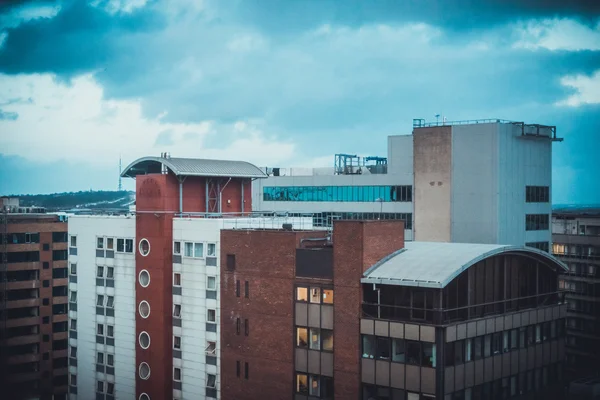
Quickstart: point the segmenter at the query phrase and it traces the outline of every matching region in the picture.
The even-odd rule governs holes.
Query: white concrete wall
[[[413,134],[409,135],[398,135],[388,136],[388,174],[393,175],[398,175],[413,176]]]
[[[69,319],[77,318],[77,339],[70,339],[70,346],[77,346],[77,368],[70,367],[70,371],[77,374],[77,398],[84,400],[95,398],[96,385],[97,379],[115,383],[115,398],[120,399],[135,399],[135,376],[136,372],[135,357],[135,253],[124,254],[115,252],[114,259],[96,258],[96,238],[99,236],[127,238],[135,238],[135,218],[100,216],[70,216],[69,221],[69,235],[77,235],[77,256],[69,256],[69,263],[77,263],[77,283],[69,283],[69,291],[77,290],[77,312],[69,311]],[[115,366],[115,376],[96,373],[96,351],[114,354]],[[114,295],[115,317],[96,316],[96,294]],[[98,265],[114,267],[115,288],[96,287],[96,270]],[[115,345],[109,346],[96,343],[96,323],[113,324]]]
[[[552,156],[552,141],[545,139],[539,139],[527,137],[521,137],[519,128],[511,124],[499,124],[498,151],[499,162],[498,177],[498,243],[523,245],[528,242],[551,242],[551,230],[543,231],[525,231],[525,214],[547,214],[551,217],[552,170],[551,166]],[[525,192],[527,186],[548,186],[550,190],[550,203],[526,203]]]
[[[452,159],[451,208],[451,241],[461,243],[498,243],[498,167],[498,134],[499,124],[488,124],[458,125],[452,127]]]

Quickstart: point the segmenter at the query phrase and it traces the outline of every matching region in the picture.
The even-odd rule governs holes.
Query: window
[[[476,360],[483,358],[483,336],[478,336],[480,337],[475,337],[473,340],[473,359]]]
[[[435,368],[436,366],[436,348],[435,344],[423,342],[421,343],[422,351],[422,358],[421,356],[422,363],[421,365],[426,367]]]
[[[236,287],[235,289],[236,293],[236,297],[240,297],[240,280],[236,280]]]
[[[513,350],[517,349],[518,347],[518,341],[519,333],[518,329],[514,329],[510,331],[510,349]]]
[[[240,371],[241,367],[240,365],[240,361],[236,361],[236,376],[239,377],[240,377]]]
[[[249,334],[249,320],[247,319],[244,320],[245,336],[248,336]]]
[[[68,236],[67,232],[53,232],[52,235],[52,242],[59,243],[66,243],[68,240]]]
[[[549,243],[547,242],[530,242],[526,243],[526,246],[534,248],[547,252],[549,252]]]
[[[112,279],[114,279],[114,267],[112,267],[108,266],[106,271],[107,275],[106,273],[107,278]]]
[[[217,354],[216,353],[216,342],[212,341],[208,341],[205,350],[206,354],[213,355]]]
[[[72,302],[77,302],[77,292],[75,291],[71,291],[70,293],[70,297],[69,301]]]
[[[107,298],[106,307],[110,308],[114,308],[114,296],[107,296]]]
[[[177,350],[181,350],[181,337],[178,336],[174,336],[173,339],[173,348]]]
[[[70,385],[73,386],[77,386],[77,375],[75,374],[70,374]]]
[[[311,287],[310,292],[310,302],[313,303],[320,303],[321,299],[320,300],[321,294],[320,288],[316,287]]]
[[[125,252],[125,239],[117,238],[117,252]]]
[[[216,310],[214,309],[208,309],[207,312],[207,321],[210,322],[216,322]]]
[[[104,393],[104,382],[102,381],[98,381],[97,384],[97,392],[102,393]]]
[[[173,276],[173,286],[179,287],[180,285],[181,287],[181,274],[179,273],[174,273]]]
[[[526,203],[549,203],[549,186],[526,186]]]
[[[310,338],[309,345],[310,349],[315,350],[320,350],[320,330],[317,328],[310,328]]]
[[[114,238],[106,238],[106,249],[109,250],[114,250]]]
[[[230,271],[234,271],[236,266],[236,259],[235,254],[228,254],[227,257],[227,270]]]
[[[249,282],[247,281],[245,281],[245,298],[249,298]]]
[[[181,242],[179,241],[175,241],[173,245],[173,254],[178,255],[182,254],[181,253]]]
[[[97,352],[97,364],[104,364],[104,353],[101,352]]]
[[[374,358],[375,354],[375,337],[370,335],[362,335],[362,357],[365,358]]]
[[[176,381],[181,381],[181,370],[180,368],[174,367],[173,374],[173,380]]]
[[[212,374],[207,374],[206,386],[209,388],[215,388],[216,386],[216,376]]]
[[[97,335],[104,335],[104,325],[102,324],[97,324]]]
[[[333,304],[333,289],[323,289],[323,303],[326,304]]]
[[[404,185],[406,186],[279,186],[263,187],[263,201],[289,201],[302,202],[306,201],[325,202],[408,202],[412,201],[412,186]]]
[[[104,249],[104,238],[102,237],[97,237],[97,249]]]
[[[77,330],[77,320],[75,319],[71,319],[70,322],[70,330],[75,331]]]
[[[246,380],[249,379],[249,365],[246,361],[245,363],[245,367],[244,376]]]
[[[527,344],[527,329],[526,327],[523,327],[519,328],[519,340],[520,348],[526,348]]]
[[[125,252],[128,253],[133,253],[133,239],[125,239]]]
[[[377,337],[376,340],[376,348],[377,352],[376,354],[378,359],[389,360],[390,358],[390,339],[385,337]]]
[[[510,336],[509,335],[509,331],[503,331],[502,334],[502,348],[503,352],[508,352],[510,347],[509,340]]]
[[[202,258],[204,254],[203,253],[203,243],[194,243],[194,258]]]
[[[207,246],[207,256],[211,257],[215,257],[216,255],[216,244],[212,243],[209,243]]]
[[[106,387],[107,385],[107,389],[106,393],[110,395],[113,395],[114,393],[114,383],[107,382]]]
[[[70,236],[70,247],[77,247],[77,237],[75,235],[71,235],[73,236]]]
[[[70,266],[70,274],[73,275],[77,275],[77,264],[75,263],[71,263]]]
[[[549,214],[527,214],[526,217],[526,231],[549,230]]]
[[[296,334],[296,346],[300,347],[301,348],[307,348],[308,346],[308,328],[298,327],[296,329],[297,333]]]
[[[71,347],[70,348],[70,352],[69,356],[72,358],[76,358],[77,356],[77,347],[73,346]]]
[[[96,305],[99,306],[104,306],[104,296],[102,295],[97,295],[97,301]]]
[[[107,337],[111,337],[110,338],[114,337],[114,326],[110,325],[107,325]]]
[[[110,366],[114,366],[114,355],[112,354],[107,354],[107,365]]]
[[[305,374],[297,374],[296,377],[296,391],[297,393],[307,395],[308,393],[308,376]]]
[[[500,354],[502,350],[502,334],[499,332],[492,335],[492,351],[493,355]]]
[[[216,290],[216,277],[212,276],[208,276],[207,279],[207,289],[212,290]]]
[[[104,276],[104,267],[102,266],[97,266],[97,277],[99,278],[103,278]]]
[[[174,304],[173,309],[173,317],[180,318],[181,318],[181,305],[179,304]]]
[[[473,343],[472,339],[466,339],[465,342],[465,355],[464,360],[465,362],[469,362],[472,361],[472,351],[473,351],[472,347]]]
[[[319,383],[319,377],[316,375],[310,375],[309,380],[309,395],[318,397],[320,396]]]
[[[459,365],[464,363],[464,340],[460,340],[455,342],[454,343],[454,363],[455,365]]]
[[[406,358],[406,364],[420,365],[421,361],[421,349],[420,342],[409,340],[405,340]]]
[[[396,362],[405,363],[406,358],[405,357],[405,343],[403,339],[393,339],[392,342],[392,361]]]
[[[236,333],[239,335],[241,331],[241,322],[239,316],[236,320]]]
[[[333,331],[331,330],[322,329],[321,331],[322,349],[322,350],[327,351],[333,351]]]
[[[193,257],[194,251],[194,244],[189,242],[185,242],[184,245],[184,251],[185,249],[184,256],[187,257]]]
[[[302,302],[307,302],[308,300],[308,289],[305,287],[297,287],[296,290],[296,300]]]

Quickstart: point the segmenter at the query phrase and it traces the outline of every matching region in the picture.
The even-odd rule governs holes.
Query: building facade
[[[264,398],[325,399],[390,399],[397,400],[440,399],[483,399],[502,398],[545,399],[563,399],[564,321],[566,310],[558,285],[558,272],[566,267],[546,252],[524,246],[466,244],[426,242],[404,242],[404,237],[393,234],[403,230],[400,221],[335,221],[332,233],[310,231],[260,230],[245,232],[226,230],[221,232],[221,367],[223,398],[249,399]]]
[[[0,303],[0,383],[4,396],[15,399],[26,398],[55,399],[67,398],[67,302],[68,298],[67,275],[67,225],[63,218],[48,214],[13,214],[7,208],[0,215]]]
[[[388,136],[388,158],[336,155],[335,168],[303,169],[266,168],[270,178],[257,182],[253,187],[253,205],[255,210],[321,213],[322,224],[330,225],[334,219],[399,219],[405,221],[405,236],[406,240],[527,245],[548,251],[550,239],[552,141],[557,141],[555,127],[499,120],[447,122],[442,125],[428,124],[416,119],[412,135]],[[370,159],[383,164],[368,165]]]
[[[585,211],[558,211],[554,213],[552,222],[553,244],[552,251],[554,255],[568,265],[568,270],[561,276],[560,287],[567,292],[567,366],[570,373],[575,377],[583,377],[589,375],[597,375],[599,371],[598,366],[600,362],[600,209]]]
[[[167,158],[163,157],[139,159],[124,170],[123,175],[136,177],[136,211],[118,215],[91,215],[71,216],[69,223],[70,302],[69,313],[69,353],[70,391],[72,399],[154,399],[221,398],[220,355],[220,231],[224,228],[241,230],[249,228],[312,228],[312,218],[293,218],[258,215],[250,212],[249,200],[244,197],[245,189],[249,194],[249,181],[264,176],[259,169],[247,163]]]

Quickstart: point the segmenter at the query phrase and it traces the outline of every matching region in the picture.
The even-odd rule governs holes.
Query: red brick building
[[[447,243],[404,242],[402,221],[336,221],[332,231],[262,230],[221,230],[221,387],[223,399],[289,399],[392,400],[557,399],[563,398],[563,373],[566,307],[563,294],[558,288],[558,273],[566,266],[545,252],[523,246]]]
[[[67,375],[68,327],[67,223],[56,215],[36,214],[8,214],[0,214],[0,334],[0,384],[4,398],[15,399],[37,397],[43,399],[66,398],[68,381]]]

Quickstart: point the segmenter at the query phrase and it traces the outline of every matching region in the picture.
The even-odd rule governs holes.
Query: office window
[[[316,328],[310,328],[310,335],[309,340],[310,338],[309,345],[310,349],[315,350],[320,350],[320,329]]]
[[[133,253],[133,239],[125,239],[125,252],[128,253]]]
[[[179,304],[174,304],[173,309],[173,317],[180,318],[181,318],[181,305]]]
[[[109,267],[111,266],[107,267],[106,268],[106,277],[109,279],[114,279],[114,267]]]
[[[70,293],[70,297],[69,301],[72,302],[77,302],[77,292],[75,291],[71,291]]]
[[[176,367],[174,367],[173,372],[173,380],[176,381],[181,381],[181,369]]]
[[[519,330],[518,329],[514,329],[510,331],[510,349],[513,350],[517,349],[518,347]]]
[[[375,340],[375,336],[367,335],[362,335],[362,357],[365,358],[371,358],[371,359],[375,358],[376,350]]]
[[[114,393],[114,383],[107,382],[106,385],[107,390],[106,393],[110,395],[113,395]]]
[[[526,186],[526,203],[549,203],[549,186]]]
[[[483,336],[478,336],[480,337],[475,337],[473,340],[473,359],[476,360],[483,358]]]
[[[322,344],[321,349],[325,351],[333,351],[333,341],[334,337],[333,332],[332,330],[322,329],[321,330],[321,338]]]
[[[73,236],[70,236],[70,247],[77,247],[77,237],[75,235],[71,235]]]
[[[97,384],[97,392],[100,393],[104,393],[104,382],[102,381],[98,381]]]
[[[104,249],[104,238],[102,237],[97,237],[97,249]]]
[[[417,341],[409,340],[405,340],[406,360],[406,364],[421,365],[421,343]],[[431,355],[432,350],[430,349],[428,351]]]
[[[107,325],[107,337],[113,338],[114,336],[114,326],[110,325]]]
[[[308,288],[304,287],[297,287],[296,290],[296,301],[303,302],[307,302],[308,300]]]
[[[333,289],[323,289],[322,292],[323,292],[323,296],[322,296],[324,305],[325,304],[333,304]]]
[[[173,254],[178,255],[182,254],[181,253],[181,242],[179,241],[175,241],[173,245]]]
[[[207,312],[207,321],[210,322],[216,322],[216,310],[214,309],[208,309]]]
[[[173,286],[179,287],[180,285],[181,287],[181,274],[179,273],[174,273],[173,276]]]
[[[526,217],[526,231],[549,230],[549,214],[527,214]]]
[[[391,359],[390,348],[390,338],[382,337],[376,337],[376,351],[377,351],[376,355],[378,359],[387,360]]]
[[[70,322],[70,330],[75,331],[77,330],[77,319],[71,319]]]
[[[77,264],[75,263],[71,263],[70,266],[70,274],[73,275],[77,275]]]
[[[313,303],[320,303],[321,301],[321,289],[317,287],[311,287],[310,290],[310,302]]]
[[[526,243],[526,246],[534,248],[547,252],[549,252],[549,243],[547,242],[530,242]]]
[[[308,375],[299,373],[297,373],[296,376],[296,386],[295,388],[297,393],[301,394],[308,395]]]
[[[216,376],[212,374],[207,374],[206,385],[209,388],[215,388],[216,386]]]
[[[110,308],[114,308],[114,296],[107,296],[106,307]]]
[[[114,366],[114,355],[112,354],[107,354],[106,360],[107,362],[105,363],[109,366]]]
[[[77,347],[73,346],[72,347],[71,345],[70,350],[69,356],[72,358],[76,358],[77,356]]]
[[[104,276],[104,267],[102,266],[97,266],[97,277],[99,278],[103,278]]]
[[[177,336],[174,336],[173,339],[173,348],[177,350],[180,350],[181,348],[181,337]]]
[[[194,244],[190,242],[185,242],[184,245],[184,256],[187,257],[193,257],[194,253]]]
[[[194,257],[197,258],[201,258],[204,256],[203,251],[203,243],[194,243]]]
[[[211,355],[215,355],[216,353],[216,342],[212,341],[207,341],[207,344],[205,350],[206,354]]]
[[[212,290],[216,290],[216,277],[214,276],[208,276],[207,279],[207,289]]]
[[[436,368],[436,348],[435,344],[423,342],[421,343],[422,353],[421,358],[422,364],[420,365],[427,367]]]
[[[99,306],[104,306],[104,296],[99,294],[97,296],[97,301],[96,305]]]
[[[97,352],[97,364],[104,364],[104,353],[102,352]]]
[[[207,246],[207,256],[210,257],[215,257],[216,255],[216,244],[212,243],[208,243]]]
[[[97,324],[97,335],[104,335],[104,325],[102,324]]]
[[[408,202],[412,201],[412,186],[281,186],[277,187],[263,187],[263,201],[286,201],[303,202],[307,201],[316,202]]]
[[[114,250],[114,238],[106,238],[106,249],[109,250]]]
[[[300,347],[301,348],[307,348],[308,346],[308,328],[301,327],[297,327],[296,330],[296,346]]]
[[[116,251],[119,252],[125,252],[125,239],[119,238],[117,238],[117,247]]]

